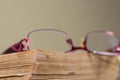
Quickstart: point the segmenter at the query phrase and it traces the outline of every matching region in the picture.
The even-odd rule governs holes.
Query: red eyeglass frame
[[[29,42],[29,38],[32,33],[40,31],[44,31],[57,32],[65,36],[66,37],[66,41],[69,46],[70,46],[70,50],[64,52],[66,52],[66,53],[74,51],[79,50],[79,49],[84,50],[91,53],[97,54],[110,56],[114,56],[119,55],[120,51],[120,50],[117,50],[117,51],[113,53],[111,49],[111,52],[110,50],[105,52],[92,51],[87,48],[87,41],[90,34],[95,33],[106,33],[108,35],[113,36],[117,36],[111,31],[96,31],[88,33],[85,38],[83,42],[84,47],[83,45],[82,47],[80,46],[74,46],[73,42],[70,36],[65,32],[60,30],[54,29],[38,29],[34,30],[28,33],[27,37],[18,42],[3,52],[3,54],[7,54],[17,52],[29,50],[30,50],[29,46],[30,48]],[[117,44],[119,45],[115,48],[120,48],[120,44]],[[23,42],[27,43],[24,45]],[[26,50],[25,48],[26,45]]]

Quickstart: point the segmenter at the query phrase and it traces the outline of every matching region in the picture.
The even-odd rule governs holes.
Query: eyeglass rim
[[[89,50],[87,46],[87,42],[89,35],[93,34],[94,33],[104,33],[110,35],[109,33],[113,33],[112,36],[117,37],[115,38],[119,41],[117,42],[120,43],[119,40],[118,36],[112,31],[106,30],[102,30],[104,31],[93,31],[88,33],[85,37],[85,39],[83,43],[85,47],[85,51],[86,49],[87,51],[92,53],[101,55],[114,56],[120,55],[119,53],[111,52],[105,52],[95,51]],[[120,44],[117,45],[120,46]]]
[[[66,41],[69,40],[71,40],[71,38],[69,34],[61,30],[48,28],[46,29],[37,29],[30,31],[27,35],[25,39],[26,45],[25,45],[28,51],[29,49],[30,51],[30,47],[29,40],[30,42],[29,38],[32,33],[39,32],[43,32],[41,31],[46,32],[56,32],[61,34],[66,37]],[[72,46],[70,45],[69,45],[70,47]],[[69,42],[68,44],[70,44]]]

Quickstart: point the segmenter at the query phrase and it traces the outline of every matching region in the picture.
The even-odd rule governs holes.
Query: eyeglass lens
[[[42,32],[38,31],[40,32],[33,33],[30,35],[29,40],[30,45],[30,49],[37,49],[37,48],[41,49],[50,50],[54,50],[65,51],[69,49],[69,46],[67,45],[65,39],[66,41],[66,37],[58,33],[54,32],[48,32],[44,31],[46,32]]]
[[[107,34],[104,32],[97,32],[89,34],[89,36],[88,36],[86,45],[88,49],[88,50],[93,51],[105,51],[109,49],[112,49],[119,45],[119,42],[116,36]]]

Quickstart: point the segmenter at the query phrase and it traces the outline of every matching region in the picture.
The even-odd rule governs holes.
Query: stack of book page
[[[0,80],[116,80],[118,76],[119,70],[119,62],[117,58],[116,57],[108,56],[104,56],[96,55],[91,53],[83,52],[75,52],[67,53],[56,51],[37,50],[33,50],[29,51],[26,51],[15,53],[8,54],[4,55],[0,55]]]

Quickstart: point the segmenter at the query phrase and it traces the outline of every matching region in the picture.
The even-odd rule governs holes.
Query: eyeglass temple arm
[[[11,53],[16,52],[24,51],[24,46],[22,42],[26,40],[24,39],[22,39],[22,40],[18,42],[11,46],[2,53],[3,54],[7,54]]]
[[[61,34],[65,36],[66,37],[66,41],[68,45],[72,48],[73,47],[73,43],[72,40],[69,35],[65,32],[60,30],[54,29],[38,29],[34,30],[28,33],[27,37],[25,38],[26,42],[26,46],[27,50],[30,50],[29,38],[31,34],[39,31],[43,31],[46,32],[44,31],[51,32],[56,32]]]

